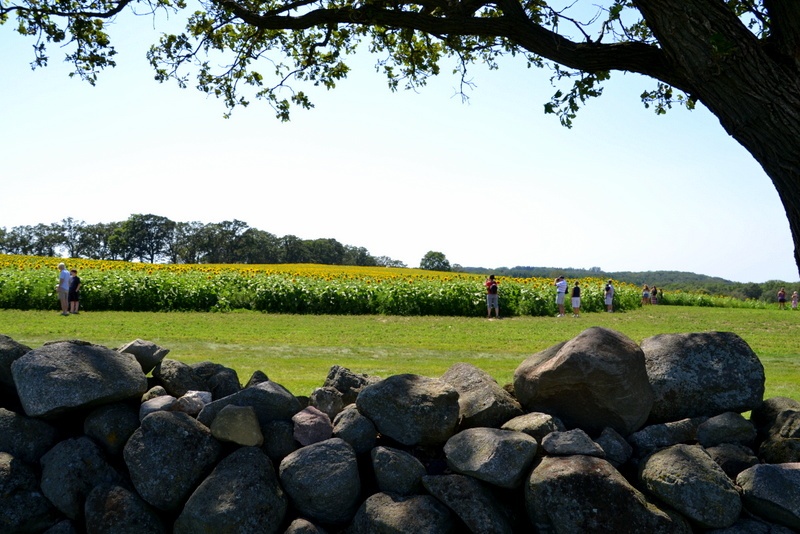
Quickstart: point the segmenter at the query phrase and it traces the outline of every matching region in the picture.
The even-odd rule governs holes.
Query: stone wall
[[[407,374],[380,378],[358,374],[336,365],[310,397],[297,397],[259,371],[242,386],[235,371],[210,361],[190,366],[166,357],[168,350],[139,339],[115,350],[80,341],[53,342],[34,350],[0,335],[0,532],[179,533],[463,533],[711,532],[775,534],[800,530],[800,402],[785,398],[764,399],[764,371],[756,355],[738,335],[721,332],[658,335],[637,344],[614,330],[591,328],[572,339],[526,358],[516,370],[513,383],[502,387],[476,366],[460,362],[438,378]]]

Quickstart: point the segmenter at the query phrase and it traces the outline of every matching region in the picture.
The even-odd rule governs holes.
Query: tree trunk
[[[716,115],[724,129],[753,155],[773,182],[786,211],[793,239],[795,260],[800,273],[800,141],[800,76],[797,71],[795,58],[789,55],[794,43],[777,43],[773,46],[767,46],[752,35],[720,0],[634,0],[655,34],[672,67],[690,82],[689,93]]]

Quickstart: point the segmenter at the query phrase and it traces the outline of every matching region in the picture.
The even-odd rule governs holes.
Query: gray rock
[[[342,411],[337,415],[333,423],[333,436],[341,438],[350,444],[358,455],[366,453],[372,450],[377,440],[377,430],[372,422],[358,411],[355,404],[350,404]]]
[[[169,411],[175,403],[177,399],[171,395],[165,395],[161,396],[158,396],[141,403],[139,410],[139,420],[142,421],[146,416],[159,411]]]
[[[758,457],[765,463],[779,464],[800,462],[800,439],[796,438],[785,438],[778,436],[772,436],[762,443],[758,450]]]
[[[627,435],[639,429],[647,419],[653,402],[653,393],[649,384],[643,352],[634,342],[622,334],[605,328],[595,327],[586,330],[565,344],[552,347],[525,360],[514,372],[514,390],[525,411],[547,412],[557,417],[569,428],[580,428],[591,434],[598,433],[605,427],[613,428],[622,435]]]
[[[225,458],[191,495],[174,526],[174,534],[195,534],[200,532],[277,533],[286,513],[288,504],[286,496],[280,486],[271,462],[259,449],[252,447],[242,447]]]
[[[537,446],[536,440],[528,435],[520,432],[488,428],[472,428],[460,432],[449,439],[444,447],[447,464],[454,472],[473,477],[503,488],[512,488],[520,486],[532,463],[536,454]]]
[[[150,373],[165,357],[170,351],[157,345],[152,342],[137,339],[117,349],[119,352],[133,355],[140,365],[145,374]]]
[[[626,463],[631,458],[633,449],[629,443],[618,433],[612,429],[607,427],[595,441],[603,450],[606,458],[614,467],[618,467]]]
[[[291,421],[281,420],[274,420],[260,425],[265,440],[262,448],[269,458],[278,465],[284,457],[298,449],[298,445],[294,440],[294,426]]]
[[[36,475],[32,469],[22,461],[5,452],[0,452],[0,500],[2,504],[0,508],[0,532],[17,533],[32,533],[41,532],[57,522],[59,515],[48,499],[40,491]]]
[[[757,431],[758,440],[762,441],[768,438],[769,436],[778,434],[787,421],[800,417],[800,402],[786,397],[773,397],[764,401],[751,411],[751,417],[750,419]],[[793,437],[788,435],[784,437]]]
[[[86,499],[85,508],[85,518],[87,534],[158,534],[167,532],[166,528],[154,510],[149,506],[136,494],[121,486],[103,485],[98,485],[91,490]]]
[[[359,509],[353,522],[351,529],[352,534],[448,534],[454,531],[454,523],[449,509],[437,499],[428,495],[401,496],[384,493],[376,493],[367,498]]]
[[[198,391],[190,390],[180,397],[176,399],[174,403],[167,409],[170,411],[177,411],[185,413],[190,416],[195,417],[199,414],[206,405],[212,401],[212,396],[211,392],[205,391]]]
[[[49,417],[75,409],[110,403],[134,397],[139,398],[147,389],[147,379],[133,356],[119,353],[108,348],[81,342],[70,341],[52,343],[31,351],[13,362],[12,373],[22,405],[27,415],[34,417]]]
[[[544,457],[532,472],[525,487],[525,505],[531,522],[538,532],[550,532],[562,534],[583,534],[589,532],[639,532],[651,534],[665,534],[690,533],[691,529],[679,519],[672,517],[651,503],[637,490],[607,461],[596,457],[580,456]]]
[[[564,431],[567,429],[559,419],[548,414],[540,412],[532,412],[514,418],[501,425],[501,429],[523,432],[533,437],[540,443],[545,436],[550,433],[556,431]]]
[[[454,388],[442,380],[409,374],[393,376],[364,388],[355,400],[359,411],[373,422],[380,433],[404,445],[441,445],[455,433],[459,415],[458,393]]]
[[[177,510],[195,487],[212,468],[220,456],[221,446],[212,436],[208,428],[184,413],[159,411],[149,415],[142,420],[141,427],[135,431],[124,448],[123,455],[132,483],[141,497],[150,504],[161,510]]]
[[[213,437],[224,442],[230,442],[245,446],[254,446],[259,447],[263,445],[264,439],[254,408],[250,406],[242,406],[228,405],[222,409],[212,423],[210,430]]]
[[[163,386],[158,385],[152,387],[145,392],[142,396],[140,402],[143,403],[157,397],[161,396],[165,396],[169,395],[163,387]]]
[[[261,425],[273,420],[290,420],[301,408],[299,401],[287,390],[283,386],[271,381],[265,381],[244,389],[232,395],[212,402],[204,407],[198,416],[198,421],[209,427],[218,412],[227,405],[232,404],[238,406],[252,406],[255,410]]]
[[[244,387],[245,388],[251,387],[263,382],[268,382],[269,380],[268,376],[260,370],[255,370],[251,376],[248,380]]]
[[[706,531],[706,534],[796,534],[795,530],[754,518],[748,518],[742,517],[730,527],[722,529],[715,529]]]
[[[43,534],[78,534],[78,531],[75,527],[72,521],[65,519],[57,523],[43,532]]]
[[[380,446],[374,448],[371,452],[372,464],[378,487],[381,492],[402,495],[409,495],[421,493],[422,487],[422,477],[426,474],[426,470],[422,462],[412,455],[404,451],[390,447]]]
[[[280,482],[295,508],[304,516],[325,524],[344,524],[351,520],[358,507],[361,487],[356,456],[351,446],[339,438],[332,438],[299,449],[285,457],[280,463],[279,472]]]
[[[740,473],[735,482],[741,487],[743,500],[746,508],[755,515],[770,521],[800,531],[800,463],[788,463],[779,465],[765,464],[756,465]]]
[[[705,528],[723,528],[731,526],[739,517],[742,507],[741,499],[731,480],[700,446],[679,444],[656,452],[644,459],[639,469],[639,478],[646,490],[682,514],[690,520]]]
[[[726,332],[706,332],[708,333],[663,334],[644,339],[641,344],[645,357],[648,375],[655,394],[655,400],[648,422],[655,423],[666,422],[701,416],[712,416],[726,412],[743,412],[754,409],[762,402],[765,380],[763,367],[758,358],[744,340],[734,333]]]
[[[468,363],[456,363],[445,372],[441,379],[455,388],[459,395],[458,401],[460,409],[460,428],[488,427],[498,428],[507,421],[523,414],[520,404],[506,391],[486,372]]]
[[[114,456],[121,454],[124,446],[128,439],[139,426],[140,422],[137,410],[132,405],[123,403],[115,403],[96,408],[85,417],[83,428],[84,434],[92,438],[103,447],[107,454]]]
[[[23,344],[17,342],[8,336],[0,334],[0,389],[4,386],[15,391],[15,386],[11,370],[12,363],[24,355],[32,349]]]
[[[323,385],[333,387],[342,394],[343,405],[348,405],[354,403],[358,395],[362,389],[381,380],[376,377],[371,377],[367,375],[354,373],[348,369],[337,365],[331,367]]]
[[[628,437],[628,441],[632,446],[634,454],[637,458],[641,458],[658,449],[681,443],[688,443],[696,441],[696,435],[698,426],[707,419],[704,418],[693,418],[667,423],[649,425]]]
[[[119,484],[123,482],[121,475],[113,469],[105,459],[99,447],[88,437],[81,437],[60,442],[41,458],[42,471],[40,485],[42,492],[65,517],[75,520],[82,516],[86,498],[95,486],[103,484]]]
[[[327,534],[327,531],[307,520],[300,518],[293,521],[285,531],[284,534]]]
[[[181,397],[189,391],[211,391],[207,382],[190,366],[182,362],[176,360],[165,358],[153,369],[153,375],[165,389],[169,394],[177,398]]]
[[[553,432],[547,435],[542,441],[542,447],[546,453],[554,456],[579,455],[593,456],[603,458],[605,457],[605,453],[601,446],[596,443],[581,429],[574,429],[569,431],[559,432]]]
[[[209,388],[214,400],[220,399],[233,394],[241,390],[241,387],[238,375],[234,369],[212,362],[207,361],[190,365],[191,367],[198,376],[205,381]]]
[[[709,447],[705,450],[709,455],[722,469],[732,480],[735,480],[739,473],[750,467],[758,464],[759,460],[755,455],[753,451],[747,447],[740,445],[724,443],[713,447]]]
[[[343,397],[342,393],[330,386],[326,386],[321,388],[315,388],[309,398],[309,405],[325,413],[332,422],[336,417],[344,408]]]
[[[437,476],[425,476],[422,480],[425,489],[432,495],[442,502],[456,514],[472,533],[479,534],[513,534],[510,510],[503,506],[491,490],[474,478],[456,474]]]
[[[752,423],[743,417],[740,413],[727,412],[710,418],[698,426],[696,436],[699,443],[704,447],[708,448],[725,443],[736,444],[747,446],[752,446],[756,437],[756,431]]]
[[[309,445],[313,443],[321,442],[331,438],[333,431],[333,426],[329,417],[323,412],[312,406],[308,406],[293,416],[292,421],[294,425],[294,430],[293,435],[295,440],[303,446]]]
[[[55,444],[57,437],[57,430],[47,423],[5,409],[0,407],[0,450],[8,453],[20,460],[33,464],[38,463],[41,457]]]

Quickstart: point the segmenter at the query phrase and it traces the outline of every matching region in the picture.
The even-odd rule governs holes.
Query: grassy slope
[[[515,369],[526,356],[572,337],[589,326],[602,326],[618,330],[638,342],[654,334],[717,330],[732,331],[743,337],[760,357],[767,371],[767,397],[786,396],[800,400],[800,312],[788,311],[659,306],[618,314],[585,314],[581,319],[525,317],[497,321],[472,318],[438,317],[269,315],[257,313],[232,313],[228,314],[85,312],[77,316],[61,317],[55,312],[31,312],[0,310],[0,332],[34,348],[50,340],[81,339],[115,348],[136,338],[147,339],[171,350],[169,357],[189,363],[210,360],[235,368],[243,383],[258,368],[299,396],[321,385],[331,365],[338,364],[357,372],[386,376],[405,372],[437,377],[455,362],[466,361],[486,370],[502,384],[510,381]]]

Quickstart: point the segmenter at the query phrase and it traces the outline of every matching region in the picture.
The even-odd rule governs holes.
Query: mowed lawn
[[[171,350],[168,357],[188,363],[210,360],[236,369],[243,384],[258,369],[297,395],[306,395],[323,384],[331,365],[340,365],[355,371],[384,377],[405,372],[437,377],[455,362],[469,362],[489,372],[500,384],[509,383],[517,366],[529,355],[575,336],[588,327],[601,326],[617,330],[637,342],[660,333],[731,331],[741,336],[759,356],[766,370],[766,397],[785,396],[800,400],[800,312],[791,311],[661,306],[649,306],[627,313],[590,313],[579,318],[523,317],[495,320],[482,318],[436,317],[278,315],[253,312],[205,313],[84,312],[65,318],[53,312],[0,310],[0,332],[35,349],[48,341],[78,339],[115,348],[139,337]]]

